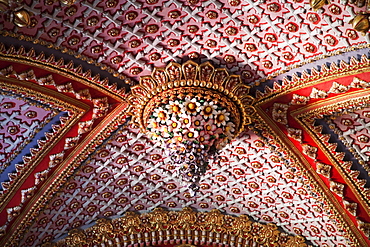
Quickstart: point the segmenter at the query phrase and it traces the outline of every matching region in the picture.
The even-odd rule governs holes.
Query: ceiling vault
[[[0,246],[146,246],[169,247],[251,246],[370,246],[370,112],[369,101],[370,79],[369,15],[366,1],[338,1],[291,0],[273,1],[236,0],[107,0],[50,0],[24,1],[0,0]]]

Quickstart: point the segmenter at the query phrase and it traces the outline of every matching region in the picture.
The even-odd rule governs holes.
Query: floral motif
[[[227,144],[236,134],[235,124],[226,107],[221,103],[199,94],[195,96],[189,95],[177,95],[175,99],[163,102],[153,109],[152,113],[149,117],[149,121],[147,127],[148,135],[153,139],[162,143],[172,160],[172,162],[178,164],[177,172],[187,184],[190,190],[194,194],[199,188],[200,176],[204,174],[208,165],[208,161],[215,158],[216,150],[221,148]]]
[[[186,114],[191,115],[196,115],[200,110],[200,104],[195,98],[191,99],[188,98],[188,96],[185,100],[185,102],[184,106]]]
[[[216,113],[217,105],[212,101],[210,102],[204,102],[204,103],[201,110],[201,114],[205,119],[212,118]]]
[[[200,178],[205,172],[211,162],[217,158],[218,151],[226,145],[236,136],[244,130],[246,126],[252,123],[252,116],[256,113],[253,104],[255,99],[248,94],[250,87],[244,84],[239,75],[229,75],[224,68],[214,68],[210,62],[206,62],[199,65],[193,61],[189,60],[182,65],[172,62],[164,68],[155,68],[151,76],[141,77],[139,84],[132,87],[128,100],[133,113],[132,122],[139,125],[141,131],[145,132],[152,139],[160,143],[166,154],[171,160],[170,168],[185,181],[192,195],[200,188],[199,184]]]

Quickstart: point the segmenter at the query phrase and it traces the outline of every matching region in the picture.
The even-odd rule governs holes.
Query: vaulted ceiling
[[[79,1],[67,0],[20,1],[0,0],[0,246],[184,246],[297,246],[370,246],[370,157],[370,94],[369,23],[366,6],[359,1],[352,3],[335,0],[330,3],[301,0],[260,1],[246,0],[110,0],[106,1],[86,0]],[[190,60],[198,64],[209,62],[213,68],[226,68],[229,74],[238,75],[243,84],[250,87],[251,121],[242,133],[220,151],[218,160],[212,163],[200,182],[200,191],[193,197],[183,185],[164,150],[131,122],[133,110],[128,101],[132,86],[138,85],[141,77],[151,75],[156,67],[164,68],[172,62],[183,64]]]

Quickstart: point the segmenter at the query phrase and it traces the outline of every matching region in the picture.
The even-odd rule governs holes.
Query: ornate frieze
[[[208,212],[197,212],[185,206],[181,211],[166,211],[160,208],[156,208],[152,212],[141,214],[130,212],[126,212],[123,217],[109,220],[103,218],[96,221],[95,225],[84,230],[74,229],[69,232],[66,238],[55,243],[48,243],[43,245],[43,247],[86,246],[91,246],[107,244],[112,245],[120,243],[123,246],[135,246],[135,244],[153,245],[168,244],[177,244],[178,247],[193,246],[215,243],[219,243],[232,246],[236,245],[249,246],[293,246],[302,247],[307,246],[303,237],[299,236],[292,236],[278,230],[277,226],[271,223],[267,224],[263,224],[251,221],[248,216],[242,215],[238,217],[223,214],[217,210],[212,210]]]

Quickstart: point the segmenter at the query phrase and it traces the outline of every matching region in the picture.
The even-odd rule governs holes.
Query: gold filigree
[[[169,215],[161,208],[157,208],[148,214],[148,215],[150,222],[154,223],[155,224],[155,228],[156,230],[161,229],[166,229],[167,227],[166,223],[167,224],[169,220]]]
[[[141,77],[139,84],[131,88],[131,94],[128,99],[134,113],[133,122],[136,122],[145,134],[149,117],[154,108],[164,99],[173,95],[199,94],[206,95],[215,99],[229,106],[233,117],[238,120],[236,126],[235,137],[244,130],[244,126],[250,124],[251,120],[250,116],[254,114],[254,108],[251,106],[255,99],[248,95],[250,87],[242,83],[240,76],[234,75],[229,75],[227,71],[223,68],[215,69],[211,63],[207,62],[199,65],[190,60],[181,65],[172,61],[166,68],[155,68],[151,76],[147,76]]]
[[[271,223],[268,224],[262,227],[262,225],[252,225],[258,233],[258,235],[253,236],[253,240],[257,243],[261,245],[264,245],[271,246],[279,240],[279,236],[280,232],[278,230],[276,225]]]
[[[370,238],[370,223],[366,223],[361,221],[362,220],[358,220],[359,229],[364,232],[365,236],[369,238]]]
[[[117,242],[124,245],[138,244],[148,242],[154,245],[165,239],[172,240],[186,241],[186,244],[180,244],[175,246],[182,247],[194,247],[193,244],[216,243],[222,243],[233,246],[236,242],[243,246],[297,246],[302,247],[306,246],[304,237],[300,236],[290,236],[278,230],[276,224],[264,224],[253,222],[245,215],[237,217],[226,215],[215,209],[208,212],[196,212],[186,206],[182,211],[168,211],[158,208],[151,212],[139,215],[131,212],[127,212],[124,217],[110,220],[103,219],[99,219],[95,225],[84,230],[75,229],[70,231],[66,238],[55,243],[48,243],[43,246],[52,246],[56,247],[68,244],[68,246],[88,246],[92,244],[99,244],[108,243],[109,240]],[[165,232],[159,225],[166,226]],[[188,221],[188,224],[181,224]]]
[[[102,241],[109,239],[113,239],[113,229],[114,229],[112,224],[111,221],[110,221],[106,219],[102,218],[97,220],[95,225],[92,228],[92,233],[97,235],[101,236]]]
[[[334,181],[330,181],[330,190],[337,194],[338,195],[343,198],[344,196],[343,192],[344,188],[344,184],[339,183]]]
[[[180,227],[188,228],[195,223],[197,219],[197,215],[195,211],[188,207],[186,207],[181,210],[183,211],[176,212],[172,214],[170,214],[170,218],[175,217],[176,220],[173,221],[173,223],[177,223],[179,228]]]
[[[317,173],[322,175],[328,178],[332,177],[331,176],[330,174],[331,168],[331,166],[323,163],[318,162],[316,166],[317,166],[316,169]]]
[[[301,236],[290,236],[288,237],[289,239],[286,245],[288,247],[302,247],[307,246],[305,242],[305,239]]]
[[[86,243],[86,237],[82,230],[74,229],[68,233],[68,237],[66,239],[66,244],[69,246],[76,246],[81,247],[85,245]]]
[[[352,201],[352,203],[345,200],[344,199],[344,203],[346,210],[348,210],[352,215],[357,216],[357,207],[358,207],[357,203],[353,203]]]

